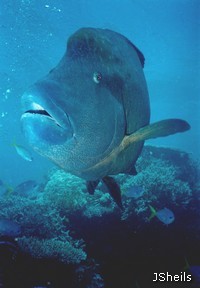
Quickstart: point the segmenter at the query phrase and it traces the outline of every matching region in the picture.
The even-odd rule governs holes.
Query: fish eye
[[[102,79],[102,74],[99,72],[94,72],[93,77],[93,81],[98,84],[98,82],[99,84]]]

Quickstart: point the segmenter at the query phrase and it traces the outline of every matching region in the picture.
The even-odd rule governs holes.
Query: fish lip
[[[42,108],[43,109],[31,109],[26,111],[22,114],[22,118],[24,117],[28,117],[32,115],[34,118],[34,114],[37,118],[38,115],[41,115],[43,117],[50,118],[48,119],[54,121],[56,125],[62,128],[64,128],[64,127],[63,123],[60,122],[56,120],[56,118],[54,117],[46,110]],[[39,105],[38,103],[37,105]]]
[[[30,92],[29,94],[25,93],[22,97],[23,112],[21,118],[22,119],[28,117],[47,117],[45,118],[50,120],[48,121],[53,121],[57,126],[63,129],[69,129],[69,126],[73,131],[72,124],[72,123],[67,113],[65,113],[62,109],[58,108],[56,104],[50,99],[48,99],[49,103],[46,103],[37,97],[33,96]]]

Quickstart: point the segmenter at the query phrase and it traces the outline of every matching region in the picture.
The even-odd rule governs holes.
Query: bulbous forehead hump
[[[120,58],[116,55],[115,51],[113,48],[113,42],[111,37],[108,37],[107,30],[90,28],[82,28],[73,34],[69,39],[67,45],[67,55],[71,58],[84,58],[93,56],[97,56],[104,59],[104,61],[111,61],[120,62]]]

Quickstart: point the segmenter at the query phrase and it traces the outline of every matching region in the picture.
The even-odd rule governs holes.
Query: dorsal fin
[[[142,66],[142,68],[144,68],[145,60],[145,58],[142,52],[132,43],[129,39],[125,38],[129,44],[133,47],[137,54],[139,59]]]

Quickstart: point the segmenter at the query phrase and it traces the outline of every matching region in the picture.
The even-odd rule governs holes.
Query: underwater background
[[[65,1],[0,0],[0,170],[0,283],[1,287],[67,287],[71,288],[118,287],[130,288],[139,287],[179,287],[170,285],[180,285],[180,287],[200,287],[200,185],[199,181],[200,137],[200,123],[199,119],[200,103],[200,2],[196,0],[177,0],[161,1],[157,0]],[[134,177],[121,174],[115,179],[122,186],[124,211],[122,213],[101,185],[92,196],[87,193],[84,181],[61,170],[29,148],[20,128],[21,106],[21,95],[29,86],[49,72],[58,62],[64,53],[68,37],[81,27],[94,27],[111,29],[124,35],[142,51],[145,57],[144,71],[149,91],[151,107],[151,123],[166,118],[180,118],[189,122],[192,128],[185,133],[147,141],[136,166],[138,174]],[[167,272],[172,274],[191,273],[193,277],[192,283],[152,283],[153,272]],[[173,222],[166,224],[166,218],[153,217],[149,222],[151,211],[150,207],[162,212],[165,207],[173,213]],[[25,161],[16,150],[17,145],[21,145],[29,150],[34,161]]]

